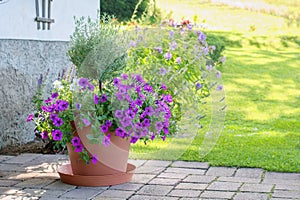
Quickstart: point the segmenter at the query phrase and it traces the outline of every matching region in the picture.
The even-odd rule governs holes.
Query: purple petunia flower
[[[116,136],[118,136],[122,138],[126,137],[125,136],[126,131],[122,128],[118,127],[120,128],[118,128],[115,130],[116,134]]]
[[[143,124],[139,122],[138,121],[135,125],[135,127],[138,131],[139,130],[143,128]]]
[[[162,53],[162,47],[158,46],[160,47],[154,47],[154,51],[155,49],[158,53]]]
[[[181,64],[182,60],[181,57],[177,57],[175,60],[175,61],[177,64]]]
[[[149,92],[153,92],[153,88],[148,84],[147,83],[144,87],[144,89],[145,91],[151,93]]]
[[[85,118],[82,119],[82,120],[85,125],[88,126],[91,124],[89,120]]]
[[[53,98],[49,98],[43,101],[47,104],[52,102],[53,100]]]
[[[156,122],[155,127],[158,132],[160,132],[161,131],[163,127],[163,123],[161,122]]]
[[[198,83],[196,85],[196,90],[198,90],[202,88],[204,86],[202,84]]]
[[[97,155],[95,154],[91,157],[91,161],[93,164],[97,164],[98,160]]]
[[[103,94],[100,99],[100,103],[101,102],[103,103],[107,101],[107,95],[105,94]]]
[[[88,83],[88,79],[86,78],[80,78],[78,84],[83,87],[87,87],[89,82]]]
[[[128,75],[126,74],[122,74],[121,77],[123,80],[128,80]]]
[[[161,137],[164,142],[166,138],[166,135],[162,136],[164,137]]]
[[[150,138],[152,140],[156,139],[155,138],[155,134],[152,134]]]
[[[50,114],[50,117],[49,117],[52,122],[53,122],[58,118],[57,114]]]
[[[94,91],[95,86],[93,84],[89,83],[88,82],[87,86],[90,91]]]
[[[170,48],[171,50],[175,50],[178,46],[178,44],[174,41],[172,41],[171,45],[170,43]]]
[[[130,126],[131,124],[131,119],[128,117],[124,117],[121,122],[121,125],[124,127]]]
[[[76,103],[75,106],[77,110],[80,110],[82,105],[80,103]]]
[[[187,26],[188,30],[192,30],[193,26],[192,24],[187,24]]]
[[[58,141],[62,139],[63,133],[59,130],[53,130],[52,132],[52,136],[54,141]]]
[[[150,119],[146,118],[143,120],[143,126],[148,127],[149,127],[151,123]]]
[[[219,71],[217,71],[216,76],[218,78],[222,77],[221,76],[221,72]]]
[[[58,92],[56,92],[52,94],[51,97],[52,98],[54,99],[58,97],[58,95],[59,97]]]
[[[102,141],[102,143],[105,147],[109,146],[111,141],[110,140],[110,134],[109,134],[105,136],[104,137]]]
[[[154,111],[152,107],[150,106],[148,107],[147,108],[146,106],[145,111],[148,116],[152,116],[154,113]]]
[[[115,115],[115,117],[120,119],[121,118],[123,117],[123,111],[121,110],[116,110]]]
[[[161,89],[166,90],[167,90],[167,86],[163,83],[161,85]]]
[[[213,66],[212,68],[212,65],[207,65],[206,68],[208,70],[212,70]]]
[[[120,101],[124,100],[123,93],[119,92],[116,94],[116,98]]]
[[[115,86],[119,86],[121,82],[119,78],[114,78],[113,82]]]
[[[145,82],[142,77],[141,75],[137,74],[135,77],[136,81],[141,82],[139,83],[144,83]]]
[[[56,103],[56,109],[59,111],[63,111],[67,109],[69,105],[69,103],[67,101],[63,100],[57,100]]]
[[[141,91],[141,87],[139,86],[138,85],[135,89],[137,93],[140,93]]]
[[[174,36],[174,32],[175,31],[171,30],[169,32],[169,38],[172,38]]]
[[[57,116],[53,122],[54,125],[56,126],[60,126],[64,123],[62,119],[58,117]]]
[[[218,85],[217,87],[217,91],[219,91],[223,89],[223,86],[222,85]]]
[[[134,112],[130,109],[129,109],[125,112],[126,116],[127,116],[132,119],[135,117],[136,113]]]
[[[106,126],[111,127],[112,126],[112,122],[110,120],[106,120],[105,125],[108,125]]]
[[[172,100],[172,96],[169,94],[163,96],[163,100],[168,101],[166,102],[170,103],[174,100]]]
[[[164,56],[166,60],[170,60],[172,58],[172,54],[169,52],[168,52],[164,54]]]
[[[169,131],[168,127],[164,127],[163,130],[166,135],[169,134]]]
[[[80,144],[80,138],[78,136],[74,136],[71,141],[72,145],[74,146]]]
[[[74,145],[74,151],[78,153],[82,152],[83,148],[83,145],[79,143],[79,144]]]
[[[108,132],[109,128],[107,125],[102,125],[100,128],[100,130],[104,133]]]
[[[143,101],[140,99],[138,99],[135,101],[136,105],[137,105],[141,107],[143,105]]]
[[[134,136],[132,138],[131,136],[130,143],[135,144],[137,142],[138,138],[139,137]]]
[[[203,44],[204,44],[206,39],[206,35],[200,31],[198,34],[199,36],[198,35],[198,40]]]
[[[40,134],[42,138],[42,139],[46,139],[50,136],[48,136],[48,132],[46,131],[42,131],[44,132],[40,132],[42,133]]]
[[[26,121],[29,122],[29,121],[33,120],[34,114],[30,114],[27,118]]]
[[[94,103],[97,105],[99,102],[99,98],[97,94],[94,94]]]

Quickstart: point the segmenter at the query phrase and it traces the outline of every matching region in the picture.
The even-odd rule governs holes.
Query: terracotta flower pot
[[[114,133],[110,133],[111,144],[106,147],[104,145],[94,144],[90,144],[89,140],[85,135],[90,134],[91,128],[90,126],[80,129],[76,129],[76,126],[74,122],[71,122],[73,130],[73,134],[79,137],[82,143],[88,152],[90,156],[96,154],[98,158],[98,162],[96,164],[90,163],[86,164],[80,157],[79,153],[75,152],[73,149],[72,144],[67,144],[70,160],[71,165],[62,167],[59,172],[62,182],[63,182],[75,185],[92,186],[103,186],[114,185],[127,182],[131,180],[135,166],[127,163],[129,154],[130,145],[130,141],[124,137],[124,139],[117,136],[116,137]],[[86,180],[88,182],[83,182]]]

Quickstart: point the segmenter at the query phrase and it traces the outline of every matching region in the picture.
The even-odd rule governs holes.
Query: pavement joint
[[[57,167],[62,164],[68,162],[68,157],[60,155],[24,154],[17,156],[0,156],[0,199],[23,199],[56,200],[78,199],[101,200],[105,199],[114,200],[135,200],[139,199],[152,200],[187,200],[212,199],[219,200],[223,199],[236,200],[248,200],[252,199],[257,200],[279,200],[300,199],[300,173],[288,173],[270,172],[257,168],[214,167],[202,162],[168,161],[148,160],[132,160],[128,161],[137,164],[137,173],[135,173],[131,182],[121,185],[106,187],[84,187],[67,185],[61,182],[56,172]]]

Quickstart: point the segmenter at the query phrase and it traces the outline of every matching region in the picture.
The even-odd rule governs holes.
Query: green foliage
[[[130,20],[133,14],[134,14],[135,18],[138,20],[147,9],[148,4],[150,0],[101,0],[100,2],[100,6],[101,12],[107,13],[107,14],[116,16],[117,20],[122,22]]]
[[[100,17],[98,12],[98,19],[93,20],[89,17],[86,19],[82,17],[78,19],[75,18],[75,30],[71,38],[71,46],[67,53],[73,63],[76,67],[78,76],[94,78],[102,82],[110,79],[125,67],[126,59],[126,35],[120,29],[120,25],[113,19],[115,17],[104,14]]]
[[[217,35],[211,33],[207,33],[206,36],[207,36],[206,40],[208,44],[208,45],[216,47],[215,48],[215,50],[211,52],[209,52],[209,56],[213,62],[213,63],[217,63],[219,62],[221,57],[223,57],[223,52],[225,49],[225,43],[223,39]]]

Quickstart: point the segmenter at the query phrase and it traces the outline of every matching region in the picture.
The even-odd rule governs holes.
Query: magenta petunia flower
[[[43,101],[47,104],[52,102],[53,100],[53,98],[49,98]]]
[[[136,81],[138,81],[140,83],[144,83],[145,82],[141,75],[137,74],[135,77]]]
[[[144,89],[145,91],[151,93],[149,92],[153,92],[153,88],[148,84],[147,83],[144,87]]]
[[[98,160],[97,155],[95,154],[91,157],[91,161],[93,164],[97,164]]]
[[[58,97],[58,95],[59,97],[58,92],[56,92],[52,94],[51,97],[52,98],[54,99]]]
[[[172,98],[173,97],[169,94],[163,96],[163,100],[164,100],[170,103],[173,101]]]
[[[141,107],[143,105],[143,101],[139,99],[138,99],[135,101],[136,105],[137,105]]]
[[[94,87],[95,88],[93,84],[89,83],[88,82],[87,86],[90,91],[94,91]]]
[[[107,147],[109,144],[110,146],[110,141],[111,143],[110,139],[110,135],[109,133],[106,137],[105,135],[102,141],[102,144]]]
[[[115,86],[119,86],[121,82],[119,78],[114,78],[113,82]]]
[[[125,112],[126,116],[127,116],[132,119],[135,117],[136,113],[134,112],[130,109],[129,109]]]
[[[33,120],[34,114],[30,114],[27,118],[26,121],[29,122],[29,121]]]
[[[82,120],[85,125],[88,126],[91,124],[89,120],[84,118]]]
[[[163,130],[166,135],[169,134],[169,131],[168,127],[164,127]]]
[[[149,127],[151,123],[150,119],[146,118],[143,120],[143,126],[148,127]]]
[[[121,77],[123,80],[128,80],[128,75],[126,74],[122,74]]]
[[[121,122],[121,125],[124,127],[130,126],[131,124],[131,119],[128,117],[124,117]]]
[[[166,135],[162,136],[164,137],[161,137],[164,142],[166,138]]]
[[[99,102],[99,98],[97,94],[94,94],[94,104],[96,104],[96,106]]]
[[[48,132],[46,131],[41,132],[40,134],[42,138],[42,139],[46,139],[50,136],[48,136]]]
[[[53,122],[53,124],[56,126],[60,126],[64,124],[62,123],[64,123],[62,119],[58,117],[57,116]]]
[[[122,128],[118,127],[120,128],[118,128],[115,130],[116,134],[116,136],[118,136],[122,138],[126,137],[125,136],[126,131]]]
[[[163,123],[161,122],[156,122],[155,127],[158,133],[159,132],[161,131],[163,127]]]
[[[154,113],[154,111],[152,107],[150,106],[148,107],[147,108],[146,106],[145,111],[148,116],[152,116]]]
[[[100,130],[104,133],[108,132],[109,128],[107,125],[102,125],[100,128]]]
[[[108,125],[106,126],[111,127],[112,126],[112,122],[110,120],[106,120],[105,125]]]
[[[100,99],[100,103],[101,102],[103,103],[107,101],[107,95],[105,94],[103,94]]]
[[[132,138],[131,136],[130,143],[136,144],[135,143],[137,142],[138,138],[139,137],[134,136]]]
[[[57,114],[52,114],[54,113],[50,114],[50,117],[49,117],[52,122],[53,122],[58,118]]]
[[[57,100],[56,103],[56,107],[58,111],[63,111],[67,109],[69,105],[69,103],[67,101],[63,100]]]
[[[87,87],[89,83],[87,78],[80,78],[78,84],[83,87]]]
[[[155,138],[155,134],[152,134],[150,138],[152,140],[156,139]]]
[[[80,138],[78,136],[74,136],[71,141],[71,142],[73,145],[74,146],[78,145],[79,143],[80,145]]]
[[[74,151],[78,153],[82,152],[83,148],[83,145],[79,143],[79,144],[74,145]]]
[[[167,86],[163,83],[161,85],[161,89],[166,90],[167,90]]]
[[[115,115],[116,118],[122,118],[123,116],[123,111],[121,110],[116,110]]]
[[[58,141],[62,139],[63,133],[59,130],[53,130],[52,132],[52,136],[54,141]]]

